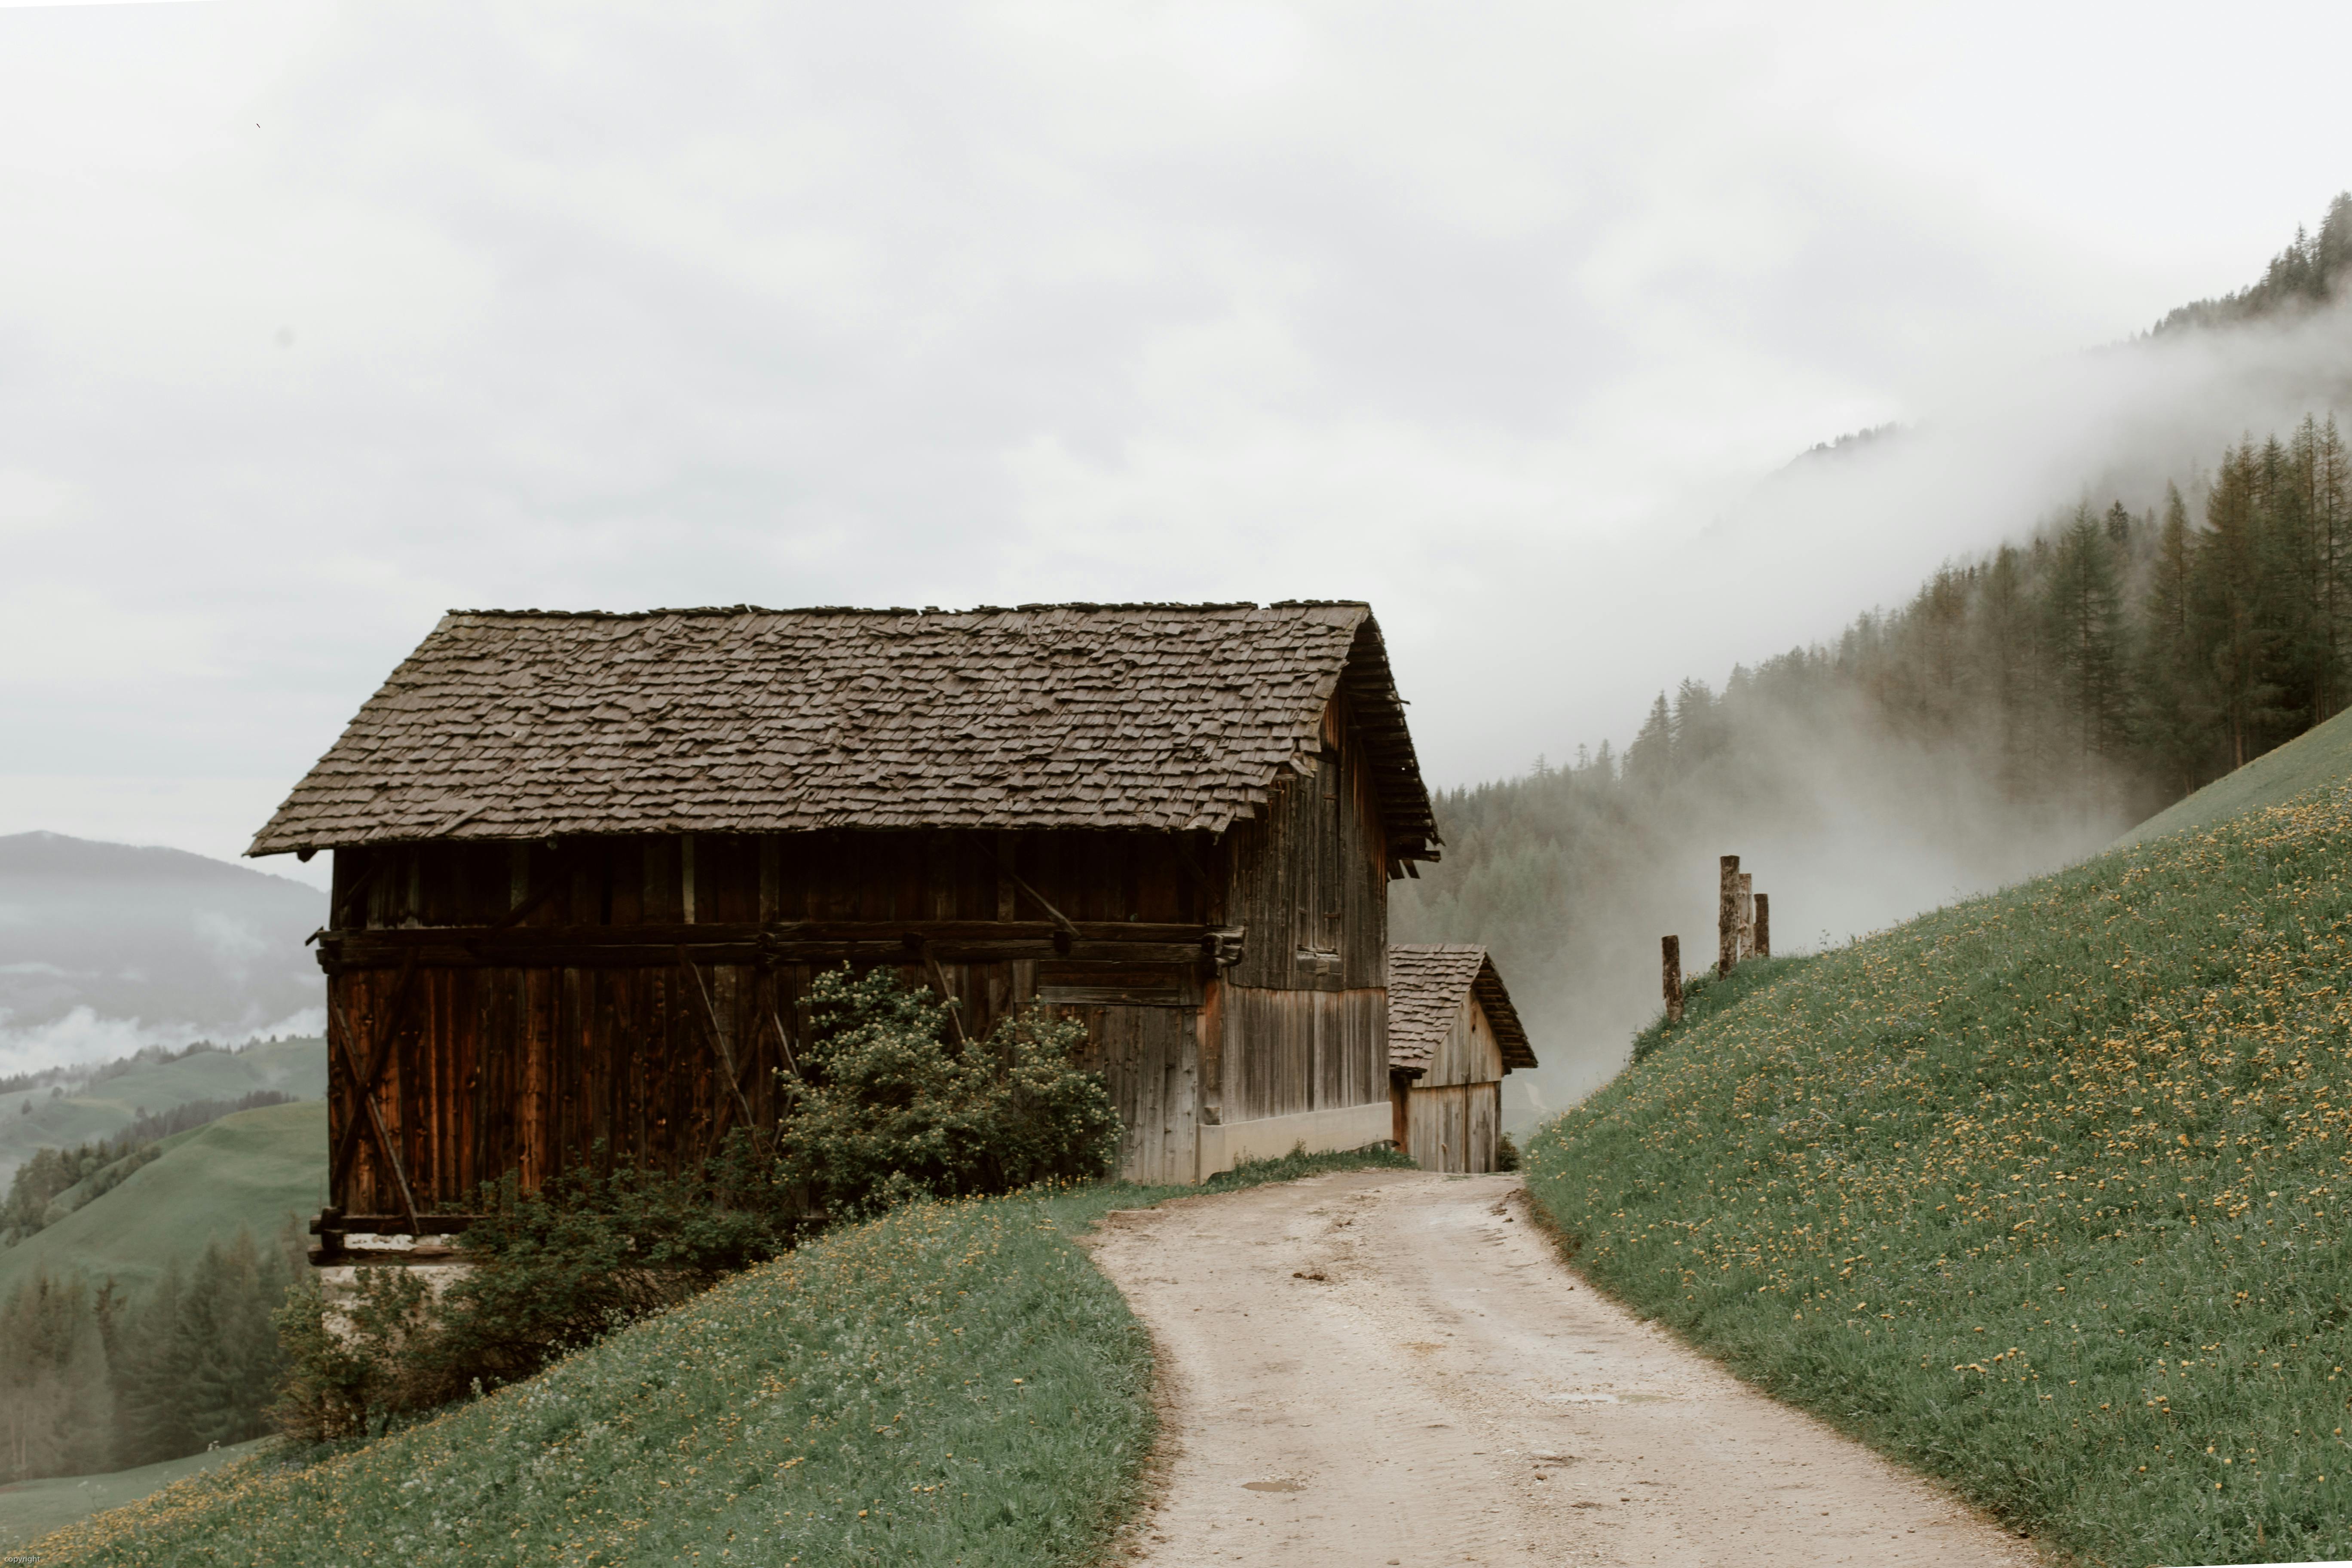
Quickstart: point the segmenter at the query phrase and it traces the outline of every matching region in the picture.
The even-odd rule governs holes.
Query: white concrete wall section
[[[1301,1147],[1309,1152],[1356,1149],[1393,1137],[1392,1110],[1388,1100],[1356,1106],[1310,1111],[1224,1124],[1202,1125],[1200,1129],[1199,1179],[1205,1179],[1247,1160],[1282,1157]]]

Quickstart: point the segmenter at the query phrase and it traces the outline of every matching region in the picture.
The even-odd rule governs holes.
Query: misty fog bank
[[[1718,856],[1734,853],[1770,901],[1773,952],[1786,955],[1841,943],[1935,908],[2035,876],[2098,850],[2129,823],[2116,806],[2063,800],[2028,806],[2008,797],[1980,758],[1960,746],[1926,746],[1876,733],[1857,703],[1838,701],[1822,710],[1765,702],[1732,714],[1713,752],[1685,774],[1654,788],[1593,760],[1442,797],[1438,807],[1445,859],[1393,889],[1394,941],[1481,941],[1492,948],[1543,1065],[1506,1080],[1507,1103],[1557,1110],[1601,1086],[1625,1062],[1633,1036],[1660,1013],[1660,937],[1679,935],[1685,971],[1700,972],[1715,961]]]
[[[230,1043],[269,1035],[318,1034],[323,1027],[319,972],[304,939],[326,921],[326,896],[300,883],[185,852],[94,842],[46,832],[0,837],[0,1076],[123,1057],[150,1047],[176,1047],[202,1038]]]
[[[2260,561],[2324,554],[2317,576],[2352,605],[2352,518],[2346,517],[2341,454],[2319,423],[2352,403],[2352,299],[2272,319],[2158,335],[2051,363],[2031,376],[1960,389],[1936,416],[1813,450],[1759,484],[1656,573],[1657,623],[1604,670],[1562,658],[1557,681],[1622,689],[1643,674],[1735,671],[1720,700],[1691,680],[1622,752],[1526,729],[1528,750],[1581,762],[1444,795],[1439,811],[1446,859],[1397,893],[1397,940],[1482,941],[1494,948],[1545,1066],[1507,1089],[1555,1108],[1605,1082],[1658,1006],[1658,937],[1678,933],[1688,970],[1712,962],[1717,856],[1735,852],[1771,900],[1776,952],[1843,941],[2080,859],[2179,795],[2337,710],[2351,681],[2352,617],[2341,607],[2270,628],[2271,651],[2224,691],[2194,638],[2196,574],[2226,574],[2232,548],[2266,581],[2285,570]],[[2169,569],[2178,626],[2157,630],[2152,595]],[[2277,591],[2250,581],[2207,593],[2236,603]],[[2270,541],[2264,530],[2316,530],[2321,540]]]

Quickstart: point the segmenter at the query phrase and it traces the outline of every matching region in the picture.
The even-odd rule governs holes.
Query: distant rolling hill
[[[2137,826],[2116,841],[2116,847],[2145,843],[2184,830],[2212,827],[2258,809],[2282,805],[2298,796],[2352,777],[2352,710],[2328,721],[2231,772]]]
[[[233,1101],[256,1090],[271,1089],[301,1100],[318,1100],[325,1093],[325,1045],[319,1037],[266,1040],[234,1049],[199,1052],[169,1060],[142,1060],[101,1066],[84,1078],[0,1095],[0,1184],[39,1146],[68,1148],[109,1138],[127,1128],[141,1111],[158,1113],[201,1100]]]
[[[47,1037],[52,1051],[76,1048],[58,1037],[116,1040],[111,1056],[146,1043],[247,1038],[320,1006],[320,977],[303,939],[326,920],[326,896],[316,888],[240,866],[177,850],[104,843],[37,832],[0,837],[0,1074],[48,1064],[30,1044]]]
[[[109,1192],[17,1245],[0,1250],[0,1300],[39,1268],[110,1278],[134,1291],[154,1280],[173,1258],[191,1262],[210,1239],[227,1240],[242,1226],[263,1240],[285,1225],[289,1215],[305,1223],[323,1203],[328,1149],[326,1105],[320,1099],[236,1113],[168,1141],[164,1153]]]

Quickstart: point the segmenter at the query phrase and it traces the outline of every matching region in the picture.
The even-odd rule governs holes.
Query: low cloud
[[[177,1049],[200,1040],[228,1046],[275,1037],[319,1037],[326,1026],[323,1006],[302,1009],[276,1019],[226,1030],[182,1023],[151,1023],[136,1018],[104,1017],[83,1005],[57,1019],[22,1028],[11,1026],[5,1014],[0,1014],[0,1077],[54,1069],[92,1066],[133,1055],[151,1047]]]

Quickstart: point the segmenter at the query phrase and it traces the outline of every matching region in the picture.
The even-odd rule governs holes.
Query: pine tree
[[[233,1444],[261,1434],[265,1425],[261,1413],[283,1369],[271,1315],[284,1296],[287,1279],[242,1228],[226,1247],[210,1241],[190,1276],[173,1333],[187,1429],[194,1446]]]
[[[1648,716],[1625,752],[1623,769],[1627,782],[1652,791],[1663,788],[1672,775],[1674,762],[1673,721],[1664,692],[1658,693]]]
[[[2205,654],[2229,766],[2235,769],[2260,752],[2259,736],[2278,693],[2268,679],[2276,628],[2266,615],[2260,459],[2250,440],[2225,455],[2207,505],[2207,521],[2192,562],[2191,624],[2193,639]]]
[[[2205,777],[2211,748],[2209,734],[2214,708],[2205,679],[2210,668],[2193,637],[2191,620],[2192,563],[2197,549],[2185,503],[2177,486],[2168,485],[2141,613],[2135,658],[2137,689],[2137,730],[2145,753],[2174,795],[2186,795]]]
[[[159,1462],[199,1449],[191,1423],[179,1323],[187,1289],[185,1274],[177,1258],[168,1260],[162,1277],[142,1301],[120,1313],[112,1350],[120,1463],[126,1467]]]
[[[1977,684],[1990,710],[1988,739],[1995,752],[1994,773],[2007,794],[2018,799],[2034,794],[2042,779],[2041,673],[2037,667],[2042,642],[2038,616],[2033,614],[2029,571],[2033,558],[2011,545],[1999,548],[1984,576],[1975,629],[1973,658]]]
[[[2053,660],[2053,686],[2071,755],[2072,773],[2085,802],[2095,801],[2107,764],[2123,750],[2129,703],[2124,682],[2121,601],[2113,559],[2115,545],[2087,504],[2081,505],[2053,553],[2044,602]]]
[[[2312,722],[2324,721],[2345,707],[2346,619],[2352,615],[2352,592],[2347,592],[2347,573],[2352,573],[2352,465],[2332,414],[2322,426],[2306,418],[2296,438],[2306,473],[2309,572],[2317,672]],[[2337,204],[2352,220],[2352,205],[2340,196]],[[2331,208],[2331,223],[2337,217],[2337,209]]]
[[[1717,719],[1715,700],[1711,689],[1704,682],[1687,678],[1679,686],[1675,699],[1672,720],[1674,768],[1676,778],[1689,778],[1720,750],[1721,737]]]
[[[58,1277],[42,1268],[20,1285],[0,1307],[0,1478],[10,1480],[99,1471],[109,1468],[112,1415],[103,1341],[88,1283],[79,1277]]]

